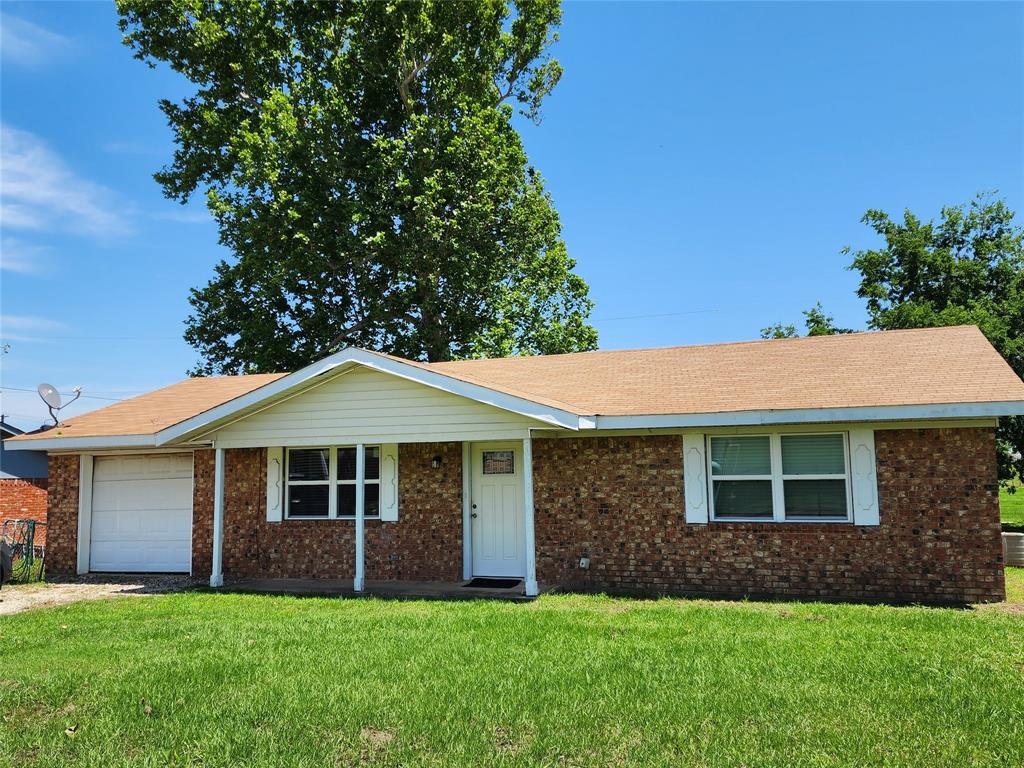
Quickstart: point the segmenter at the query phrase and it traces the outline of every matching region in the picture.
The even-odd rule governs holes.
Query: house
[[[0,530],[7,520],[31,520],[45,524],[47,509],[47,477],[48,461],[45,451],[7,451],[7,439],[23,434],[22,430],[8,423],[0,416]],[[46,526],[40,525],[35,528],[33,542],[37,546],[44,546]]]
[[[56,429],[10,439],[10,448],[46,450],[50,461],[50,572],[180,571],[209,577],[211,585],[252,577],[350,579],[357,592],[370,580],[458,582],[475,576],[520,579],[527,596],[545,587],[626,592],[785,596],[942,602],[1004,599],[994,426],[999,415],[1024,414],[1024,384],[974,326],[737,343],[425,364],[351,347],[293,373],[195,378],[71,419]]]

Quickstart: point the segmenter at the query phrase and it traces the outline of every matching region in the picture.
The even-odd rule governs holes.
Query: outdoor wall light
[[[432,460],[431,463],[432,468],[437,469],[441,467],[442,460],[440,455],[435,455]]]

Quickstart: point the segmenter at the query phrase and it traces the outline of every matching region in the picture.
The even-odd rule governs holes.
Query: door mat
[[[479,588],[502,589],[516,587],[522,583],[522,579],[508,578],[488,578],[478,577],[471,580],[462,587],[473,588]]]

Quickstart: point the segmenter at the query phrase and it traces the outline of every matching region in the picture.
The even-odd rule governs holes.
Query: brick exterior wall
[[[372,580],[429,580],[454,581],[461,578],[462,560],[461,443],[432,443],[428,444],[404,444],[399,447],[399,522],[366,521],[365,554],[366,579]],[[349,520],[286,520],[276,524],[266,522],[266,449],[230,449],[225,453],[225,520],[223,564],[225,578],[265,577],[270,578],[351,578],[354,574],[354,522]],[[213,487],[213,451],[196,452],[193,524],[193,574],[206,575],[211,570]],[[441,468],[431,467],[433,456],[441,456]]]
[[[73,575],[77,569],[77,545],[79,490],[79,474],[80,458],[76,455],[50,455],[48,461],[47,536],[48,542],[45,565],[47,575]]]
[[[193,464],[194,479],[193,484],[192,545],[191,557],[192,563],[192,574],[201,577],[210,575],[212,568],[212,541],[214,470],[214,450],[195,450]]]
[[[727,523],[684,525],[681,439],[673,436],[577,438],[534,440],[535,503],[538,581],[583,590],[823,598],[968,602],[1001,600],[1004,596],[994,434],[993,429],[931,429],[875,432],[880,511],[879,527],[817,524]],[[592,558],[589,571],[577,567],[583,553]]]
[[[44,525],[36,525],[33,542],[37,546],[46,546],[47,494],[48,479],[36,479],[0,478],[0,530],[6,520],[33,520]]]
[[[1002,600],[1004,591],[993,428],[879,431],[875,433],[881,524],[877,527],[819,524],[728,523],[684,525],[681,438],[674,436],[568,438],[534,440],[534,473],[538,580],[543,584],[583,590],[937,602]],[[399,446],[399,522],[366,521],[366,578],[458,581],[462,572],[461,444],[445,443]],[[265,521],[266,454],[264,449],[239,449],[226,452],[224,571],[226,577],[352,578],[355,524],[351,521]],[[50,457],[48,572],[73,574],[76,564],[78,456]],[[193,574],[209,575],[212,544],[213,451],[196,451],[193,523]],[[590,570],[578,569],[578,558],[585,553],[591,557]],[[440,469],[430,467],[434,455],[443,457]]]

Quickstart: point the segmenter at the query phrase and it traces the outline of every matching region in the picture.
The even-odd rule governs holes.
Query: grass
[[[1024,568],[1005,567],[1006,591],[1006,597],[1008,603],[1024,605]]]
[[[398,602],[189,593],[82,603],[0,618],[0,765],[51,766],[203,765],[386,766],[959,766],[1024,764],[1024,616],[996,608],[983,611],[791,603],[722,603],[676,600],[646,602],[575,596],[547,596],[527,605],[489,602]],[[1024,593],[1024,569],[1011,573],[1014,589]]]
[[[1000,488],[999,495],[1001,519],[1003,524],[1020,528],[1024,531],[1024,487],[1020,487],[1020,481],[1016,481],[1017,489],[1015,493],[1010,493],[1004,488]]]
[[[26,565],[25,560],[19,557],[13,560],[13,567],[14,571],[12,581],[18,583],[41,582],[44,578],[44,558],[34,558],[30,563]]]

